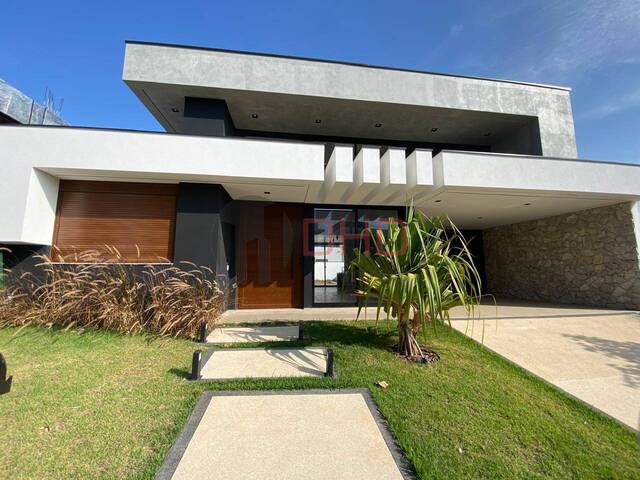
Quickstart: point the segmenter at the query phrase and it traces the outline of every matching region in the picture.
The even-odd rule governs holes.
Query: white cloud
[[[566,81],[578,74],[601,70],[612,65],[640,63],[640,0],[564,0],[541,6],[537,2],[530,4],[528,9],[515,12],[515,15],[529,16],[530,36],[519,45],[514,45],[505,58],[510,75],[533,81]]]
[[[603,118],[629,109],[640,108],[640,88],[614,97],[610,97],[607,101],[595,106],[580,116],[586,118]]]

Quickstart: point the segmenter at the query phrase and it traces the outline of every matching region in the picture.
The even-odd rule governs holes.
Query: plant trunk
[[[420,319],[419,312],[415,311],[413,316],[411,320],[412,330],[413,334],[417,337],[418,334],[420,329],[421,324]]]
[[[422,351],[419,345],[414,332],[414,328],[409,319],[409,311],[401,310],[398,322],[399,346],[399,353],[404,356],[411,358],[423,357]]]

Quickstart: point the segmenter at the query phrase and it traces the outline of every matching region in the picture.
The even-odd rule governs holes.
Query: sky
[[[403,1],[399,0],[335,1],[223,1],[185,0],[166,2],[159,0],[61,1],[26,1],[4,0],[1,8],[0,51],[0,77],[40,102],[49,88],[58,102],[63,100],[61,116],[72,125],[161,131],[161,127],[122,81],[124,40],[170,43],[290,55],[566,86],[571,88],[579,158],[640,163],[640,0],[543,0]]]

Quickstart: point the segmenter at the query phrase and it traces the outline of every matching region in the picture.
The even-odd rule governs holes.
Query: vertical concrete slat
[[[375,146],[362,146],[353,163],[353,184],[340,200],[341,203],[350,203],[354,204],[362,202],[371,192],[379,186],[380,182],[380,154],[379,147]]]
[[[354,179],[353,158],[353,145],[335,145],[325,168],[325,180],[320,195],[320,200],[325,203],[334,203],[338,202],[352,184]]]

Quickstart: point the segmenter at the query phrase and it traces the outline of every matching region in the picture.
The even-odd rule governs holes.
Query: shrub
[[[164,336],[196,337],[200,325],[205,321],[211,329],[219,317],[224,306],[224,295],[213,278],[213,273],[208,267],[198,267],[191,263],[152,265],[125,265],[117,249],[106,247],[104,251],[92,250],[74,254],[72,263],[56,263],[48,256],[38,256],[38,271],[19,274],[8,272],[6,276],[6,288],[0,292],[0,326],[15,326],[38,325],[50,327],[107,329],[126,334],[149,332]]]
[[[462,234],[449,219],[441,216],[428,217],[411,205],[407,209],[405,223],[390,222],[387,230],[368,228],[364,230],[365,238],[369,238],[376,247],[373,251],[354,250],[354,258],[349,268],[356,272],[359,289],[354,293],[364,299],[364,306],[371,297],[376,299],[376,319],[384,311],[387,317],[396,317],[399,339],[399,352],[408,358],[425,360],[425,355],[416,337],[420,328],[430,322],[449,320],[449,308],[462,305],[469,313],[479,304],[481,280]]]

